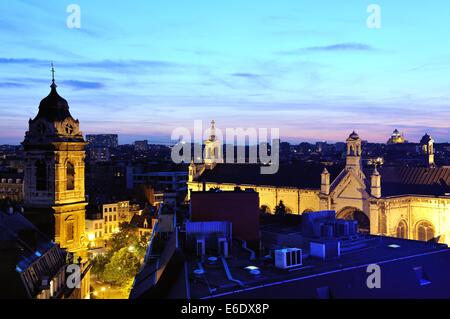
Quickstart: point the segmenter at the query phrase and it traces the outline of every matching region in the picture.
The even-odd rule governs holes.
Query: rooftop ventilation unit
[[[302,265],[302,250],[297,248],[287,248],[285,249],[276,250],[275,253],[275,266],[278,268],[283,269],[287,269],[297,267]]]
[[[196,256],[199,257],[203,257],[205,254],[206,249],[205,244],[205,239],[203,238],[197,238],[196,243]]]
[[[219,255],[224,257],[227,258],[228,256],[228,242],[226,238],[227,237],[218,237],[217,241],[218,247],[218,251]]]
[[[334,240],[318,240],[316,241],[311,241],[310,244],[310,253],[312,257],[316,257],[321,259],[324,260],[332,258],[339,257],[340,255],[340,241]]]

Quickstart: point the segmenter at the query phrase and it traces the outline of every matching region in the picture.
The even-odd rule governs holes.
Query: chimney
[[[330,191],[330,175],[328,171],[325,167],[322,173],[321,174],[321,193],[328,195],[329,195]]]
[[[376,198],[380,198],[381,196],[381,176],[378,171],[376,167],[375,168],[371,176],[371,195]]]

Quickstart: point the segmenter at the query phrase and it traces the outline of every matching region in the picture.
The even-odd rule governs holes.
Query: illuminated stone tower
[[[434,155],[434,141],[430,135],[429,134],[425,134],[422,138],[420,142],[421,150],[422,155],[424,156],[425,164],[430,167],[434,167],[435,166]]]
[[[204,160],[204,164],[208,166],[208,167],[213,166],[217,163],[223,163],[222,144],[218,138],[216,134],[215,122],[214,119],[211,123],[211,126],[209,130],[210,134],[209,138],[205,141]]]
[[[357,133],[353,131],[349,136],[346,141],[347,145],[346,164],[346,169],[355,169],[359,170],[361,166],[361,140]]]
[[[41,101],[37,116],[29,121],[29,128],[22,143],[25,153],[24,201],[26,216],[63,248],[80,256],[84,256],[86,249],[87,241],[85,235],[85,208],[87,204],[85,198],[85,143],[82,133],[79,129],[79,122],[70,115],[68,102],[57,93],[54,77],[54,69],[52,69],[53,75],[50,94]]]

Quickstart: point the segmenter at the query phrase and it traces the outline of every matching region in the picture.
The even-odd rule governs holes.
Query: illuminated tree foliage
[[[144,259],[149,238],[148,236],[139,236],[136,227],[127,223],[121,223],[119,233],[113,234],[107,245],[106,252],[95,257],[92,261],[93,265],[92,272],[100,279],[106,282],[119,286],[129,286],[129,283],[134,279],[140,268]]]
[[[117,285],[124,285],[132,278],[137,274],[141,266],[140,261],[136,253],[130,252],[128,248],[121,248],[118,252],[114,253],[109,263],[105,267],[103,274],[104,279],[108,282]]]

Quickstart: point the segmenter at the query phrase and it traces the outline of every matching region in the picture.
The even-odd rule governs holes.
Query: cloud
[[[303,48],[298,49],[294,50],[279,52],[285,54],[299,54],[307,52],[363,52],[367,52],[376,51],[376,49],[368,44],[358,43],[340,43],[336,44],[323,46],[315,46]]]
[[[61,84],[72,88],[80,90],[85,89],[100,89],[105,87],[106,86],[102,83],[98,82],[80,81],[74,80],[68,80],[66,81],[61,81]]]
[[[23,88],[28,86],[26,85],[21,83],[11,82],[0,82],[0,88]]]
[[[180,67],[180,65],[172,62],[155,60],[101,60],[99,61],[75,62],[56,62],[55,65],[58,66],[70,68],[89,68],[93,69],[116,70],[120,70],[134,68],[146,68],[159,69]],[[50,65],[50,60],[42,60],[30,58],[10,58],[0,57],[0,64],[39,66],[46,66]]]
[[[366,44],[358,43],[339,43],[341,44],[337,44],[325,46],[319,46],[306,48],[305,50],[312,51],[372,51],[375,49],[374,48]]]
[[[0,58],[0,64],[8,65],[6,64],[15,65],[32,65],[36,66],[47,65],[49,64],[49,61],[40,60],[36,59],[28,58],[19,58],[21,59],[13,58]]]
[[[250,73],[235,73],[231,74],[231,76],[244,78],[255,79],[260,79],[261,77],[261,76],[256,74]]]
[[[240,79],[245,79],[254,83],[260,87],[264,88],[268,88],[269,86],[267,82],[268,81],[265,81],[264,77],[258,74],[252,73],[245,73],[237,72],[239,73],[235,73],[229,74],[233,77],[242,78]]]
[[[106,70],[115,69],[142,68],[152,68],[156,69],[167,68],[171,68],[179,66],[179,65],[171,62],[154,60],[127,60],[129,61],[121,60],[104,60],[100,61],[87,62],[75,63],[66,63],[62,64],[63,66],[74,67],[92,68],[101,69],[108,69]]]

